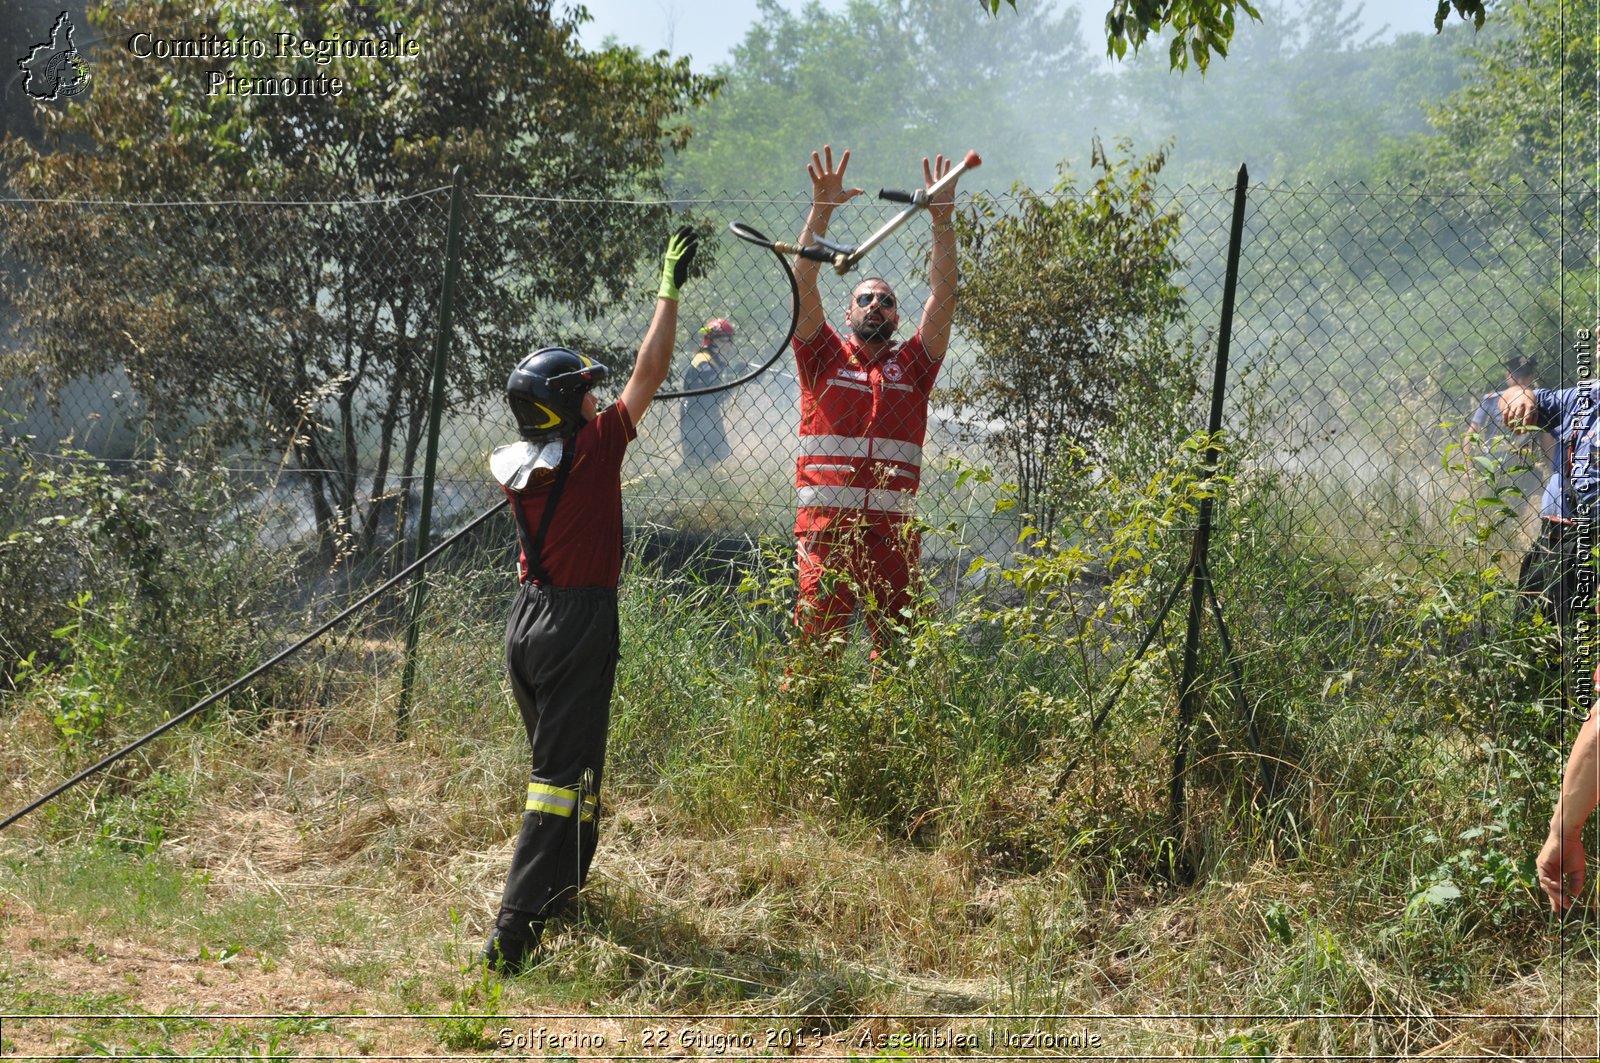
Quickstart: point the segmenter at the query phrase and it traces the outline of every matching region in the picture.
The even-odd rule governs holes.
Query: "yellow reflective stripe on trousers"
[[[579,794],[576,790],[529,782],[527,792],[526,811],[548,813],[570,818],[578,806]]]
[[[529,782],[525,811],[548,813],[569,818],[579,806],[579,790]],[[595,819],[599,804],[597,794],[584,794],[581,799],[580,821],[591,822]]]

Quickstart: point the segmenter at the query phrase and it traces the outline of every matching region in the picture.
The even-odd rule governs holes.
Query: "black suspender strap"
[[[553,582],[542,562],[542,549],[574,459],[575,439],[564,440],[562,454],[550,492],[547,499],[537,533],[530,536],[526,515],[519,499],[512,506],[524,555],[527,562],[530,579],[544,586],[554,586]]]

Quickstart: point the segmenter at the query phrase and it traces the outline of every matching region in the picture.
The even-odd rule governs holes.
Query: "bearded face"
[[[852,322],[852,331],[856,338],[864,343],[884,343],[892,340],[896,330],[896,320],[886,320],[875,322],[863,320]]]
[[[891,288],[882,280],[868,280],[858,286],[853,293],[847,315],[847,321],[854,336],[863,343],[883,343],[892,340],[899,322],[897,302]]]

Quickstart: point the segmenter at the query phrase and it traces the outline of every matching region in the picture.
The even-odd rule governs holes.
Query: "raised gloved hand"
[[[664,257],[661,284],[657,294],[660,299],[678,300],[680,287],[686,282],[698,241],[698,234],[690,227],[682,227],[669,240]]]

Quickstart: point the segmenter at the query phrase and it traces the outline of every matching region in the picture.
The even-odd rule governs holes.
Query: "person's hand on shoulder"
[[[1515,431],[1529,431],[1538,427],[1535,421],[1537,409],[1533,390],[1522,385],[1512,385],[1502,391],[1499,399],[1501,421],[1508,428]]]

